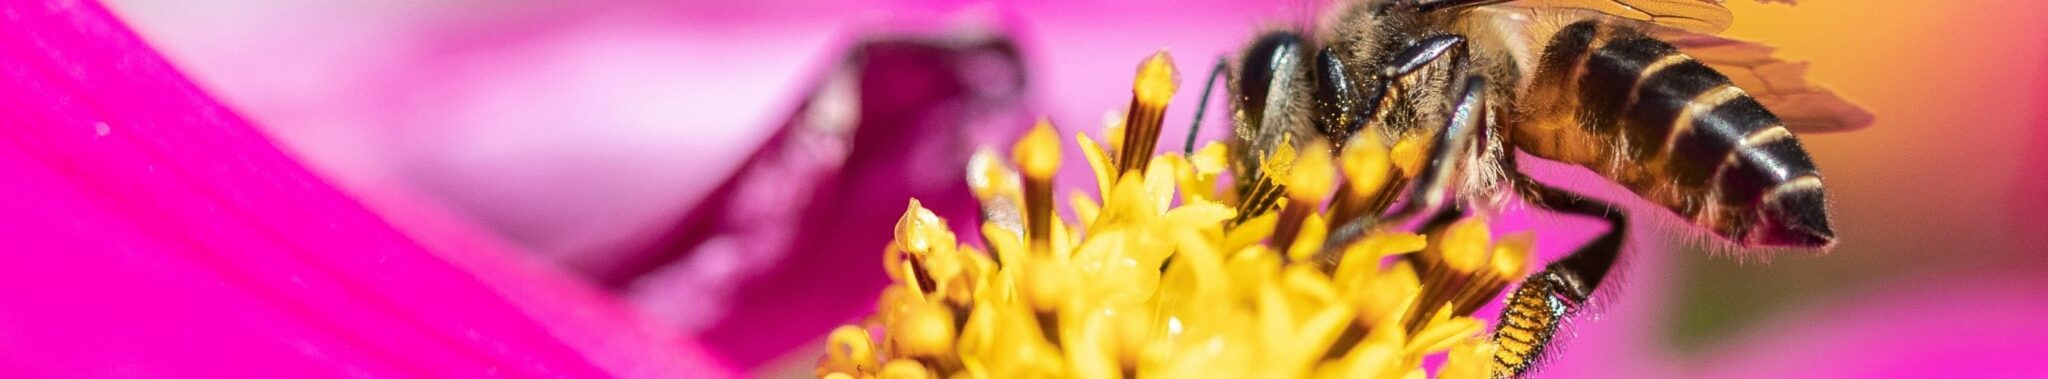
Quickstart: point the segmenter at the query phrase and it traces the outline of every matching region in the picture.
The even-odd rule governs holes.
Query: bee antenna
[[[1204,82],[1202,94],[1198,101],[1192,123],[1188,131],[1183,153],[1192,155],[1202,122],[1209,103],[1209,98],[1217,80],[1228,67],[1228,57],[1219,57],[1215,65]]]

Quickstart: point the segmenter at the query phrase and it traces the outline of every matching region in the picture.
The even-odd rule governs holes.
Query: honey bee
[[[1339,246],[1375,228],[1440,228],[1467,210],[1491,208],[1512,197],[1539,209],[1605,220],[1604,234],[1526,278],[1510,294],[1492,339],[1501,347],[1495,355],[1497,372],[1515,377],[1536,368],[1561,325],[1581,314],[1608,277],[1622,250],[1629,219],[1613,204],[1540,183],[1517,169],[1517,153],[1586,168],[1742,248],[1828,249],[1836,244],[1821,175],[1794,133],[1848,131],[1870,125],[1871,115],[1801,78],[1805,66],[1774,60],[1765,46],[1714,36],[1732,21],[1731,13],[1714,0],[1365,0],[1346,3],[1332,24],[1316,32],[1272,31],[1253,39],[1238,58],[1219,63],[1209,82],[1226,71],[1234,128],[1240,219],[1273,210],[1282,186],[1257,163],[1283,146],[1322,137],[1339,151],[1347,144],[1380,143],[1401,153],[1403,145],[1420,146],[1419,160],[1362,213],[1338,219],[1328,246]]]

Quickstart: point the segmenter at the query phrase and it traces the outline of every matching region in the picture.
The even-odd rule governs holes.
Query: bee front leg
[[[1404,227],[1426,212],[1457,212],[1444,206],[1458,166],[1487,137],[1485,131],[1489,122],[1487,81],[1481,75],[1466,75],[1453,84],[1445,97],[1455,101],[1442,126],[1436,129],[1429,154],[1419,170],[1409,180],[1405,205],[1383,216],[1380,209],[1373,209],[1343,222],[1333,231],[1315,261],[1333,268],[1342,248],[1373,230],[1385,227]],[[1344,130],[1358,131],[1362,124],[1378,118],[1378,112],[1384,111],[1382,104],[1396,92],[1395,83],[1442,60],[1452,72],[1466,73],[1467,40],[1463,36],[1446,34],[1421,39],[1395,55],[1392,61],[1372,76],[1363,93],[1358,93],[1358,106],[1346,110],[1359,112],[1348,119]],[[1338,60],[1319,59],[1323,78],[1343,78],[1338,72],[1347,71]],[[1322,90],[1333,95],[1341,91]]]
[[[1442,208],[1457,165],[1477,146],[1478,139],[1483,138],[1487,121],[1487,83],[1482,75],[1466,75],[1452,85],[1445,98],[1455,99],[1444,125],[1437,130],[1427,159],[1413,176],[1408,195],[1410,199],[1405,205],[1380,220],[1382,224],[1405,225],[1417,215]],[[1462,36],[1451,34],[1423,38],[1397,54],[1378,75],[1369,102],[1378,104],[1399,90],[1393,86],[1403,78],[1416,73],[1438,61],[1448,59],[1448,68],[1460,73],[1467,72],[1467,40]],[[1377,114],[1366,114],[1360,120],[1376,119]],[[1372,112],[1382,111],[1384,106],[1373,106]]]
[[[1385,227],[1400,227],[1410,224],[1418,214],[1431,213],[1434,219],[1457,219],[1435,214],[1443,212],[1455,217],[1459,210],[1445,205],[1450,198],[1452,179],[1462,161],[1468,158],[1484,137],[1489,113],[1487,107],[1487,83],[1483,77],[1470,74],[1453,86],[1460,89],[1453,94],[1456,101],[1445,124],[1434,136],[1434,142],[1427,159],[1414,177],[1406,195],[1408,199],[1400,208],[1384,217],[1368,214],[1346,222],[1333,232],[1317,256],[1316,261],[1334,266],[1343,247],[1355,241],[1374,229]]]
[[[1483,77],[1475,75],[1463,78],[1461,89],[1454,94],[1458,100],[1452,108],[1445,127],[1437,133],[1429,154],[1418,171],[1414,175],[1407,202],[1385,219],[1401,226],[1417,215],[1442,209],[1450,197],[1455,176],[1459,171],[1461,164],[1472,157],[1487,124],[1487,83]]]

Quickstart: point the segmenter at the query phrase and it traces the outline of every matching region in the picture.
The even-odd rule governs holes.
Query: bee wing
[[[1809,62],[1793,62],[1773,57],[1774,48],[1763,44],[1710,35],[1667,30],[1658,32],[1658,37],[1725,75],[1779,117],[1790,130],[1803,133],[1850,131],[1870,126],[1874,120],[1873,115],[1826,88],[1806,81]]]
[[[1718,33],[1728,28],[1733,19],[1732,12],[1721,4],[1722,0],[1521,0],[1511,4],[1531,8],[1571,8],[1591,10],[1610,15],[1698,33]],[[1761,0],[1767,2],[1785,0]]]

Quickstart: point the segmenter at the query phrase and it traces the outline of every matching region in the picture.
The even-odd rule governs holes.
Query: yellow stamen
[[[1433,143],[1426,137],[1412,137],[1403,139],[1396,143],[1390,153],[1389,157],[1395,167],[1401,170],[1404,176],[1411,176],[1418,175],[1426,159],[1427,147]]]
[[[914,255],[922,255],[930,253],[934,248],[950,248],[954,238],[944,223],[937,215],[922,207],[920,202],[914,198],[910,200],[908,208],[895,227],[895,246],[905,252]]]
[[[1331,147],[1328,143],[1318,140],[1308,146],[1294,162],[1288,181],[1290,198],[1303,199],[1308,202],[1318,201],[1326,197],[1333,188],[1335,173],[1332,162]]]
[[[1109,188],[1114,182],[1116,178],[1115,168],[1101,146],[1093,139],[1089,137],[1084,133],[1076,133],[1075,138],[1080,146],[1084,159],[1089,166],[1096,180],[1097,187],[1097,193],[1109,193]]]
[[[980,202],[982,215],[985,220],[1010,230],[1014,233],[1022,233],[1023,227],[1022,190],[1019,175],[1016,170],[1012,167],[995,152],[986,148],[980,148],[969,159],[967,180],[969,187]]]
[[[1060,165],[1060,149],[1054,128],[1049,120],[1043,119],[1013,148],[1013,154],[1025,175],[1024,185],[1025,235],[1030,242],[1031,250],[1037,253],[1050,252],[1054,224],[1052,190],[1052,180]]]
[[[1123,130],[1120,153],[1117,157],[1119,165],[1118,173],[1145,169],[1155,149],[1166,106],[1177,89],[1179,77],[1171,58],[1164,50],[1155,54],[1140,65],[1134,84],[1133,97]]]
[[[1055,216],[1051,182],[1060,166],[1060,144],[1051,125],[1043,121],[1013,147],[1011,165],[980,151],[970,164],[970,187],[983,203],[982,245],[961,245],[945,221],[913,200],[895,226],[894,241],[883,250],[891,283],[877,300],[875,316],[834,331],[816,374],[840,378],[1075,377],[1421,377],[1423,358],[1452,350],[1443,372],[1466,376],[1492,374],[1492,358],[1525,359],[1532,346],[1474,342],[1484,324],[1469,313],[1527,271],[1531,242],[1526,234],[1511,235],[1494,244],[1483,218],[1472,218],[1420,234],[1377,229],[1324,251],[1336,214],[1369,214],[1402,179],[1393,170],[1418,166],[1427,140],[1410,138],[1389,150],[1368,134],[1337,153],[1322,141],[1283,142],[1259,161],[1247,193],[1229,195],[1218,188],[1228,157],[1224,145],[1211,144],[1192,156],[1150,154],[1157,124],[1126,120],[1122,154],[1112,157],[1084,133],[1075,138],[1097,176],[1099,200],[1079,191],[1067,199],[1079,220],[1072,224]],[[1131,113],[1163,108],[1173,89],[1171,63],[1161,54],[1141,69]],[[1021,215],[1008,224],[990,211],[1009,199]],[[1219,203],[1239,195],[1236,207]],[[1509,338],[1525,331],[1502,329]],[[1297,263],[1313,255],[1316,265]]]
[[[1301,261],[1313,258],[1322,250],[1329,230],[1326,221],[1320,213],[1309,212],[1301,224],[1297,229],[1296,236],[1288,245],[1287,256],[1292,261]],[[1326,262],[1325,268],[1335,262]]]
[[[1441,243],[1440,255],[1445,266],[1457,272],[1464,273],[1474,272],[1482,268],[1490,257],[1488,246],[1489,236],[1488,225],[1483,218],[1472,217],[1454,223],[1444,232]]]
[[[1494,246],[1491,268],[1494,274],[1502,278],[1517,279],[1528,274],[1529,268],[1527,262],[1533,257],[1534,235],[1527,232],[1509,234],[1503,238]]]
[[[1301,231],[1303,222],[1312,214],[1319,210],[1321,200],[1327,196],[1334,182],[1330,150],[1331,146],[1321,141],[1308,145],[1300,156],[1294,160],[1286,182],[1288,205],[1282,209],[1280,218],[1274,231],[1272,246],[1277,250],[1291,253],[1296,239]],[[1315,229],[1325,229],[1319,226]]]
[[[1013,151],[1014,158],[1028,177],[1050,177],[1056,173],[1061,163],[1061,153],[1057,138],[1057,133],[1049,119],[1040,119],[1031,131],[1026,134],[1016,145]]]
[[[1382,196],[1391,177],[1392,164],[1389,153],[1379,140],[1376,134],[1368,132],[1355,135],[1342,151],[1339,165],[1345,179],[1340,185],[1330,210],[1333,227],[1339,227],[1363,215],[1376,214],[1380,211],[1374,201]]]
[[[1178,160],[1187,166],[1179,168],[1177,177],[1180,191],[1184,194],[1183,201],[1189,203],[1200,201],[1220,201],[1221,198],[1217,192],[1216,184],[1220,175],[1227,166],[1227,149],[1223,144],[1210,143],[1198,150],[1192,155]]]
[[[880,364],[874,352],[873,341],[866,330],[858,326],[847,325],[836,328],[828,336],[827,358],[818,369],[820,377],[830,372],[854,374],[875,372],[879,370]]]
[[[934,375],[922,364],[914,360],[893,360],[883,367],[879,376],[882,379],[927,379],[934,378]]]
[[[1495,377],[1490,364],[1495,353],[1499,346],[1474,340],[1467,340],[1452,347],[1443,365],[1438,371],[1438,379],[1491,379]]]
[[[1474,273],[1471,283],[1456,295],[1454,302],[1461,315],[1468,315],[1500,293],[1513,281],[1523,278],[1528,272],[1527,262],[1531,257],[1533,249],[1533,234],[1524,232],[1511,234],[1500,239],[1492,248],[1491,259],[1487,269]]]
[[[1168,103],[1178,89],[1179,75],[1171,56],[1163,50],[1146,59],[1141,65],[1134,83],[1134,97],[1141,102],[1163,106]]]
[[[904,318],[889,326],[893,354],[911,357],[937,357],[943,355],[950,355],[956,336],[953,324],[952,311],[942,305],[934,303],[914,305]]]
[[[1001,196],[1015,196],[1021,189],[1017,172],[997,156],[995,152],[985,148],[981,148],[971,155],[968,166],[968,184],[971,191],[980,199],[986,201]]]
[[[1284,137],[1272,153],[1260,159],[1258,170],[1258,175],[1245,194],[1240,194],[1237,219],[1234,223],[1241,222],[1263,215],[1278,205],[1278,201],[1285,198],[1285,188],[1296,157],[1296,152],[1290,137]]]
[[[1441,304],[1455,315],[1469,315],[1477,307],[1461,307],[1457,305],[1469,304],[1465,297],[1473,294],[1472,287],[1475,282],[1475,273],[1485,268],[1490,256],[1490,232],[1484,218],[1472,217],[1455,222],[1443,230],[1431,250],[1436,258],[1424,273],[1423,286],[1417,307],[1411,309],[1405,319],[1410,333],[1416,333],[1426,326],[1424,319]]]

